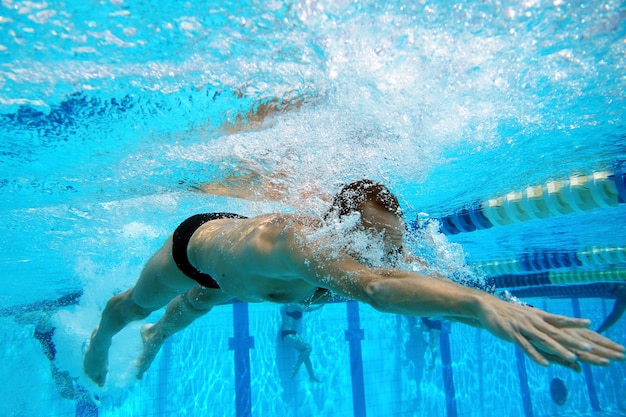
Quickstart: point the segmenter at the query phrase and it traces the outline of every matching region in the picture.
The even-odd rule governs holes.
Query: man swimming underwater
[[[211,310],[216,305],[236,297],[244,302],[309,303],[325,291],[365,303],[383,312],[416,316],[439,316],[485,329],[503,340],[515,343],[533,360],[544,366],[554,362],[579,371],[581,362],[596,365],[608,365],[610,360],[624,360],[624,347],[588,329],[590,321],[551,314],[539,309],[504,301],[485,292],[463,286],[440,276],[419,274],[394,267],[394,259],[402,255],[404,226],[397,198],[383,185],[366,179],[345,186],[335,195],[328,214],[322,219],[290,214],[270,214],[249,218],[226,213],[194,216],[184,222],[147,263],[134,287],[110,299],[92,336],[84,358],[84,371],[96,384],[103,385],[108,371],[108,353],[113,337],[131,321],[145,318],[152,312],[167,305],[166,312],[156,324],[142,327],[144,349],[137,362],[139,379],[146,372],[165,340]],[[364,234],[384,247],[380,263],[368,262],[358,248],[338,247],[336,234],[322,232],[335,224],[353,221],[353,231]]]

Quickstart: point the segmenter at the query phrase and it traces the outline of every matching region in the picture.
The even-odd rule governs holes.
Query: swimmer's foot
[[[313,375],[311,376],[310,377],[310,381],[313,382],[317,383],[321,383],[322,381],[315,376]]]
[[[83,362],[83,367],[85,374],[99,386],[103,386],[105,382],[108,371],[108,355],[110,343],[100,346],[96,343],[95,338],[98,328],[96,328],[92,333],[89,344],[86,350]]]
[[[143,344],[143,350],[136,362],[137,370],[137,379],[141,379],[144,373],[148,370],[159,351],[165,339],[161,338],[155,337],[155,332],[152,330],[154,325],[150,324],[147,324],[141,327],[140,332]]]

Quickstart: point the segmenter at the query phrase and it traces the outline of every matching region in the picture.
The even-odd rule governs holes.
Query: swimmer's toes
[[[143,376],[150,366],[152,361],[150,359],[143,356],[140,356],[136,361],[136,369],[137,367],[136,378],[141,380]]]
[[[100,387],[104,386],[106,379],[106,373],[103,373],[93,374],[89,372],[85,369],[85,372],[90,379]]]
[[[86,375],[95,383],[100,386],[104,385],[108,371],[108,362],[106,354],[104,355],[96,353],[92,348],[88,348],[84,357],[83,364],[83,369]]]
[[[100,372],[93,374],[89,374],[88,372],[88,375],[97,385],[101,387],[105,384],[108,371],[106,368]]]

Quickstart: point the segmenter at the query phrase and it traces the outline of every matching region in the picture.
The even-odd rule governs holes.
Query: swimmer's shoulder
[[[303,229],[313,229],[321,227],[321,221],[317,218],[298,214],[288,213],[273,213],[271,214],[266,214],[254,217],[249,219],[250,222],[269,227],[273,227],[285,230],[289,230],[290,228],[294,228],[298,230]]]

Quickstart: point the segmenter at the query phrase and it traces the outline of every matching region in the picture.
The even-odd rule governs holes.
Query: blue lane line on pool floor
[[[523,351],[519,347],[515,346],[515,353],[517,362],[517,366],[518,374],[520,385],[520,389],[525,417],[534,417],[533,411],[532,402],[530,391],[528,384],[528,379],[527,372],[525,364],[525,356]]]
[[[157,415],[166,415],[168,412],[168,400],[171,387],[169,386],[170,376],[170,368],[172,361],[172,337],[169,337],[162,346],[160,356],[160,365],[158,368],[158,386]],[[176,335],[177,339],[178,335]]]
[[[591,406],[594,411],[600,411],[599,402],[590,366],[586,364],[582,364],[583,373],[585,378],[588,393]],[[577,318],[581,318],[580,304],[578,298],[572,298],[573,315]]]
[[[251,417],[251,390],[250,359],[249,350],[254,348],[254,338],[249,335],[249,326],[248,303],[233,303],[233,319],[234,337],[229,339],[229,349],[234,351],[235,376],[236,412],[236,417]]]
[[[346,304],[347,308],[348,330],[345,331],[345,340],[349,342],[351,372],[352,380],[353,408],[354,417],[366,417],[366,410],[364,386],[363,366],[361,341],[364,339],[364,332],[361,328],[359,310],[359,306],[357,302],[349,300]]]
[[[442,366],[443,378],[446,401],[447,417],[457,417],[457,409],[455,395],[455,390],[453,378],[452,365],[449,335],[451,330],[449,323],[444,322],[440,334],[440,346]]]

